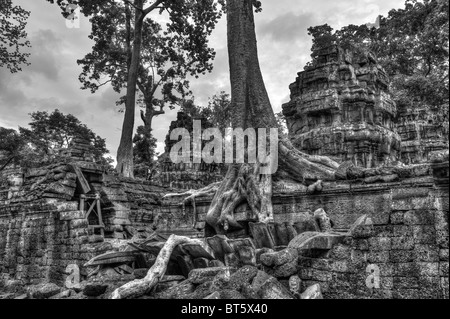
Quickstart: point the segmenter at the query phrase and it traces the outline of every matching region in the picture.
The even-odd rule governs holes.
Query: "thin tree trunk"
[[[116,171],[125,177],[133,177],[133,142],[132,142],[134,130],[135,113],[136,91],[138,71],[140,60],[140,56],[142,41],[142,32],[144,17],[142,10],[135,10],[135,16],[134,37],[133,50],[130,69],[128,74],[127,91],[126,105],[121,138],[117,156],[117,164]],[[135,6],[143,10],[143,0],[135,0]]]

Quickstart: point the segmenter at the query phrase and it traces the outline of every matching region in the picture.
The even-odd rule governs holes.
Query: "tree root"
[[[149,270],[145,278],[132,281],[115,290],[110,297],[112,299],[125,299],[136,298],[148,293],[155,287],[165,274],[172,252],[178,245],[187,243],[205,245],[202,241],[181,236],[171,235],[168,239],[159,253],[155,263]]]
[[[218,190],[212,202],[206,218],[207,223],[214,228],[217,234],[225,234],[230,228],[239,229],[243,227],[234,220],[234,210],[241,204],[246,202],[259,221],[264,222],[268,222],[273,221],[273,214],[271,198],[272,196],[272,175],[261,175],[259,172],[260,164],[253,165],[247,164],[235,164],[230,166],[229,170],[222,184]]]
[[[186,192],[182,193],[176,193],[166,194],[162,199],[168,198],[172,198],[188,196],[179,204],[182,206],[183,217],[185,214],[186,205],[191,201],[194,211],[194,218],[193,227],[195,227],[197,214],[196,207],[196,198],[204,196],[214,196],[216,193],[220,185],[220,182],[214,183],[209,185],[202,189],[198,190],[190,190]]]
[[[224,180],[218,189],[212,202],[205,221],[215,230],[217,234],[226,234],[230,227],[238,229],[243,227],[234,220],[234,210],[241,204],[246,202],[259,222],[267,223],[273,221],[272,192],[272,175],[264,175],[259,172],[260,165],[256,164],[252,165],[248,164],[235,164],[230,166],[229,170]],[[274,176],[284,178],[288,176],[291,179],[299,182],[307,187],[306,190],[308,194],[316,193],[322,191],[323,187],[322,180],[335,180],[335,172],[339,166],[339,164],[327,157],[319,156],[312,156],[298,151],[288,140],[281,140],[279,143],[279,168],[277,172]]]

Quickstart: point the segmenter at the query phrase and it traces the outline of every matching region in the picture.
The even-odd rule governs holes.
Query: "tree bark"
[[[233,128],[277,128],[277,123],[265,86],[259,63],[253,9],[254,0],[227,0],[228,47],[230,70],[231,92],[231,104],[232,124]],[[214,197],[205,220],[219,234],[224,234],[231,228],[237,228],[241,227],[234,219],[234,209],[245,201],[261,222],[268,222],[273,220],[272,198],[272,175],[260,175],[258,164],[235,164],[230,166],[229,171]],[[279,141],[279,168],[276,176],[287,176],[304,184],[314,184],[314,189],[321,189],[321,179],[333,180],[338,164],[326,157],[312,156],[303,153],[294,148],[290,141],[283,139]]]
[[[171,235],[159,253],[155,263],[149,270],[145,278],[132,281],[117,289],[111,294],[111,299],[127,299],[139,297],[150,292],[164,276],[172,253],[173,251],[178,245],[187,243],[205,245],[203,242],[186,237]]]
[[[142,10],[135,10],[135,15],[134,38],[133,49],[131,63],[128,75],[126,104],[122,133],[117,155],[117,164],[116,171],[125,177],[134,177],[133,152],[133,139],[135,115],[136,91],[138,72],[142,42],[142,31],[144,18],[145,16],[143,12],[143,0],[135,0],[135,6]]]

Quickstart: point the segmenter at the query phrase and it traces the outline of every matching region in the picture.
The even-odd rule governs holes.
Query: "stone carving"
[[[397,125],[398,132],[402,139],[401,146],[401,161],[406,164],[416,164],[430,161],[433,152],[444,150],[448,150],[449,146],[449,141],[448,137],[449,133],[449,109],[448,100],[446,105],[431,107],[426,105],[422,105],[415,101],[411,101],[411,105],[402,105],[399,109],[399,121]]]
[[[200,189],[211,184],[222,181],[226,172],[225,166],[213,163],[211,164],[207,164],[203,162],[198,164],[192,163],[180,163],[176,164],[172,162],[169,155],[172,146],[178,142],[170,140],[170,136],[168,133],[165,143],[165,153],[158,159],[160,170],[153,180],[163,186],[175,188],[183,190],[196,189]],[[170,132],[177,128],[186,128],[191,134],[191,141],[193,140],[192,136],[193,128],[193,120],[202,120],[202,130],[212,126],[203,118],[194,118],[183,112],[179,112],[177,116],[177,120],[171,123],[169,131]]]
[[[290,139],[300,150],[312,155],[325,155],[337,161],[351,161],[358,167],[370,168],[396,161],[399,156],[401,137],[396,133],[394,119],[398,110],[388,91],[389,80],[386,73],[377,62],[375,57],[372,53],[362,54],[349,51],[337,46],[331,46],[317,52],[317,57],[310,66],[298,74],[296,81],[290,85],[291,95],[291,101],[283,105],[283,114],[286,116]]]

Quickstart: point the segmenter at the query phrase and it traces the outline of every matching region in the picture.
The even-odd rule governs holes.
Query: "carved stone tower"
[[[317,58],[299,74],[295,82],[290,85],[291,95],[291,101],[283,105],[283,114],[286,116],[290,139],[298,149],[308,154],[328,156],[340,162],[351,161],[357,166],[369,168],[379,166],[380,164],[398,160],[400,148],[400,137],[396,132],[396,127],[394,121],[397,111],[396,105],[391,98],[388,87],[388,77],[372,53],[356,53],[337,46],[331,46],[316,52]]]

